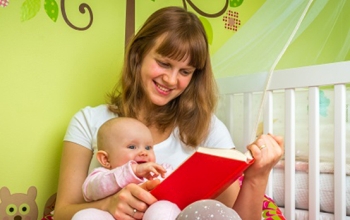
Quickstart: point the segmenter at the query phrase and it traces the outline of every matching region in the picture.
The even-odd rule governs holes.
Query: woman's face
[[[189,65],[189,58],[181,61],[174,60],[160,55],[156,52],[157,44],[151,50],[144,58],[142,64],[141,71],[141,75],[142,83],[145,88],[147,95],[153,104],[160,106],[166,105],[166,104],[180,95],[186,88],[190,82],[192,78],[195,68]]]

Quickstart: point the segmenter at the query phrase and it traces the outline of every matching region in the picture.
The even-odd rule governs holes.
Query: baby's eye
[[[128,148],[131,149],[136,149],[136,146],[132,145],[129,145]]]
[[[152,146],[146,146],[145,149],[148,150],[152,150]]]

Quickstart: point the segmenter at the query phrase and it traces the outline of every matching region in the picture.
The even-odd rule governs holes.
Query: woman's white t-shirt
[[[83,146],[95,152],[97,149],[97,132],[100,126],[106,121],[118,116],[108,110],[108,105],[101,105],[94,107],[85,107],[75,114],[70,123],[63,141],[73,142]],[[160,143],[153,145],[157,163],[161,164],[166,163],[170,164],[174,168],[178,167],[181,163],[193,153],[194,149],[185,145],[180,139],[178,133],[178,129],[176,128],[167,139]],[[201,142],[201,146],[219,148],[234,148],[234,145],[230,135],[225,125],[214,115],[213,116],[209,134],[205,141]],[[90,164],[89,173],[95,168],[100,166],[94,154],[94,155]]]

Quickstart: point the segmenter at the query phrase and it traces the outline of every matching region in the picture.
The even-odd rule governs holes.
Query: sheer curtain
[[[344,61],[349,57],[350,41],[350,20],[349,22],[350,1],[346,0],[267,0],[259,9],[216,53],[212,55],[213,68],[216,78],[228,76],[237,76],[249,74],[254,74],[255,80],[262,82],[265,86],[260,89],[261,93],[260,106],[254,106],[255,112],[252,113],[252,125],[253,129],[251,138],[255,137],[255,133],[261,118],[263,102],[265,95],[265,89],[268,87],[271,76],[276,68],[280,69],[334,62]]]
[[[239,31],[230,38],[216,53],[212,55],[213,69],[217,79],[224,76],[245,74],[274,71],[276,65],[280,69],[342,61],[349,59],[350,49],[350,16],[348,15],[350,10],[350,1],[346,0],[267,0],[255,14],[241,27]],[[291,36],[294,30],[294,36]],[[302,15],[306,12],[305,16]]]
[[[238,32],[234,35],[212,56],[214,73],[218,78],[223,76],[232,75],[239,75],[269,71],[282,51],[294,30],[303,13],[307,8],[310,0],[267,0],[262,6]]]

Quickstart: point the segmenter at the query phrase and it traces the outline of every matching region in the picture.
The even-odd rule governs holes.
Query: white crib
[[[245,151],[245,146],[251,142],[252,136],[256,129],[255,122],[260,118],[257,132],[272,133],[284,136],[285,144],[285,156],[276,166],[270,176],[269,185],[266,193],[273,198],[288,220],[297,219],[337,219],[350,219],[350,149],[350,61],[334,63],[274,71],[272,77],[267,81],[268,72],[252,74],[244,76],[226,77],[217,79],[220,92],[220,100],[217,112],[218,117],[226,124],[238,149]],[[259,117],[258,108],[263,105],[263,114]],[[262,92],[267,84],[268,88],[266,94]],[[262,105],[261,98],[265,100]]]

